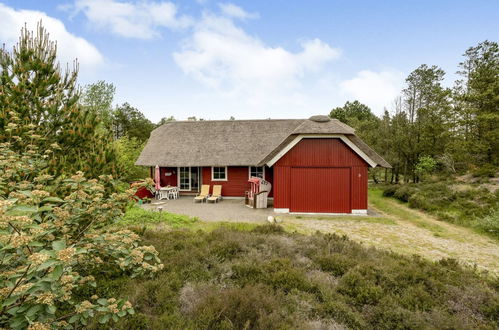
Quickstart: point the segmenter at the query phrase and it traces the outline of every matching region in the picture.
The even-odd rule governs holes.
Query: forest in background
[[[369,107],[356,101],[347,103],[342,107],[334,108],[329,115],[355,128],[358,135],[386,159],[394,167],[387,179],[390,183],[409,182],[419,182],[425,174],[435,172],[455,174],[470,171],[480,174],[493,176],[497,169],[499,158],[499,48],[496,42],[485,41],[465,51],[463,60],[458,66],[461,79],[456,81],[453,88],[447,88],[442,85],[445,73],[440,67],[423,64],[408,75],[400,95],[394,102],[394,108],[390,111],[386,109],[381,117],[374,115]]]

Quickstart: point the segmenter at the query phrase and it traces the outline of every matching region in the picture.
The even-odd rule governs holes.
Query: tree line
[[[455,82],[452,88],[443,87],[445,72],[440,67],[423,64],[409,74],[405,81],[405,87],[395,101],[392,109],[386,109],[381,117],[374,115],[369,107],[357,101],[347,103],[342,107],[335,108],[330,112],[330,116],[338,119],[355,128],[357,134],[382,155],[393,167],[391,173],[385,176],[385,180],[395,183],[402,182],[418,182],[423,174],[434,170],[453,173],[480,169],[494,172],[499,164],[499,49],[497,42],[485,41],[466,50],[463,56],[464,60],[458,65],[460,79]],[[372,172],[376,181],[376,171]]]

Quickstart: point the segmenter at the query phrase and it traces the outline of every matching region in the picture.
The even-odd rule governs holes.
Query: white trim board
[[[316,135],[304,134],[300,134],[267,163],[268,166],[271,167],[297,144],[304,138],[337,138],[343,141],[348,146],[364,160],[373,168],[377,166],[377,163],[375,162],[369,157],[344,135],[340,134]]]
[[[352,213],[330,213],[310,212],[290,212],[288,208],[274,208],[274,213],[284,213],[292,215],[304,215],[333,216],[367,216],[367,210],[353,210],[352,209]],[[354,211],[366,211],[364,212],[353,212]]]
[[[228,181],[228,166],[211,166],[211,181]],[[214,167],[225,168],[225,178],[223,179],[214,179]]]

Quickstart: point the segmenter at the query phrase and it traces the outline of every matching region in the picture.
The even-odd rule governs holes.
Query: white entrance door
[[[191,189],[191,180],[190,175],[191,177],[190,167],[179,167],[178,172],[178,186],[180,190],[185,191],[190,191]]]
[[[186,191],[199,190],[200,167],[178,167],[178,186],[181,191]]]

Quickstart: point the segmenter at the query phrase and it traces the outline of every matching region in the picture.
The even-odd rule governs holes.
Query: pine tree
[[[12,149],[23,152],[31,140],[18,138],[28,132],[32,135],[39,135],[42,139],[36,139],[38,147],[43,151],[48,149],[53,150],[50,162],[51,172],[58,174],[83,170],[90,176],[97,176],[101,174],[111,174],[115,172],[114,166],[115,152],[108,133],[94,130],[100,121],[96,116],[82,108],[78,103],[80,92],[77,86],[78,63],[74,61],[71,70],[68,65],[63,72],[57,60],[57,44],[49,39],[48,34],[40,22],[37,27],[36,34],[23,27],[18,44],[9,53],[4,46],[0,51],[0,140],[12,142]]]
[[[474,159],[474,164],[481,165],[488,162],[499,166],[499,51],[499,45],[495,42],[485,41],[469,49],[464,53],[465,59],[460,65],[461,70],[458,72],[464,79],[458,82],[456,99],[460,109],[460,126],[463,139],[463,149],[470,159]]]

